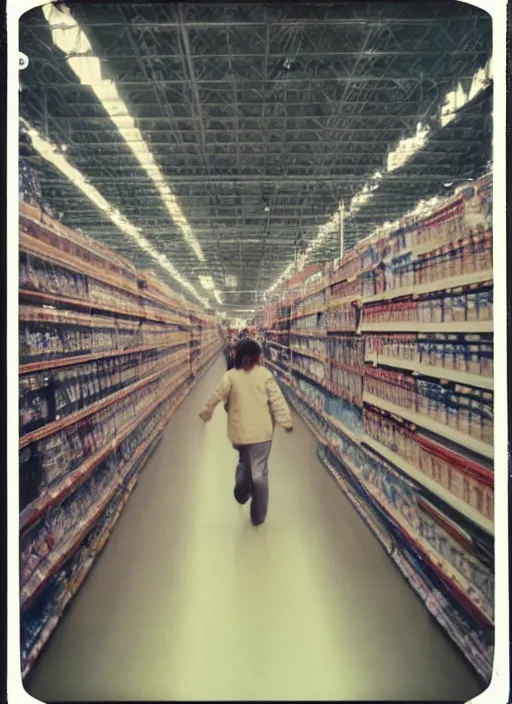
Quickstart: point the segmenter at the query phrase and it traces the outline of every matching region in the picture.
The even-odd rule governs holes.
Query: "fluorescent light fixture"
[[[192,284],[184,277],[180,273],[165,255],[158,252],[133,224],[128,221],[118,210],[111,206],[101,194],[91,185],[87,181],[81,172],[70,164],[59,148],[47,141],[24,119],[20,118],[21,126],[30,138],[34,149],[47,161],[60,171],[72,183],[100,210],[110,219],[113,224],[133,240],[144,252],[150,256],[176,281],[193,295],[204,307],[209,307],[209,301],[200,296]]]
[[[62,6],[58,9],[54,4],[45,4],[42,9],[46,19],[52,31],[53,42],[67,57],[67,62],[82,84],[90,86],[140,164],[154,184],[162,199],[173,221],[200,262],[206,262],[199,242],[195,236],[172,190],[165,182],[164,177],[156,163],[126,105],[120,97],[116,85],[113,81],[103,79],[100,60],[93,55],[91,45],[87,37],[71,14],[69,8]]]
[[[349,210],[349,214],[353,214],[359,211],[362,206],[368,203],[370,199],[374,197],[374,192],[378,189],[379,185],[376,181],[372,183],[367,183],[360,192],[353,197],[351,201]]]
[[[431,131],[429,126],[423,126],[421,122],[418,122],[415,135],[411,137],[400,140],[395,150],[388,153],[387,168],[389,173],[403,166],[410,161],[417,152],[426,146]]]
[[[221,241],[222,244],[239,244],[243,245],[247,244],[256,243],[258,244],[262,242],[262,238],[247,238],[225,239],[223,238]]]
[[[226,275],[225,278],[225,286],[228,288],[233,288],[231,289],[237,288],[238,284],[238,280],[236,276],[232,275]]]
[[[476,97],[486,88],[493,77],[493,65],[491,57],[484,67],[477,70],[473,76],[470,88],[467,92],[460,82],[456,88],[446,94],[444,103],[441,109],[441,114],[440,121],[442,128],[454,120],[459,110]]]
[[[213,279],[211,276],[207,276],[201,275],[198,277],[201,285],[205,290],[209,291],[213,291],[215,287]]]
[[[219,291],[216,290],[215,285],[213,278],[209,275],[199,275],[199,281],[201,285],[206,291],[211,292],[219,304],[222,304],[222,299]]]
[[[290,275],[292,271],[294,266],[294,262],[291,262],[282,273],[267,290],[267,293],[270,294],[286,280]]]

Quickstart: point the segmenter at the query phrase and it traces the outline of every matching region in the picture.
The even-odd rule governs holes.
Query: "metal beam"
[[[443,25],[447,22],[447,17],[419,18],[389,18],[377,18],[353,19],[349,18],[301,19],[272,19],[272,27],[284,27],[291,28],[296,27],[305,28],[329,26],[343,26],[367,27],[374,25],[378,27],[389,26],[421,26]],[[258,27],[265,29],[265,19],[253,20],[205,21],[184,19],[184,26],[188,29],[226,29],[226,27],[244,27],[251,28]],[[147,20],[141,21],[130,19],[130,26],[136,28],[150,28],[161,29],[170,28],[179,29],[181,23],[177,21],[164,20],[158,21]],[[119,21],[87,21],[86,26],[92,28],[97,27],[103,29],[123,27],[123,23]],[[455,22],[464,24],[468,23],[473,24],[475,19],[474,15],[470,17],[461,15],[453,18]],[[491,25],[492,17],[486,13],[478,16],[478,22]],[[32,28],[47,27],[46,23],[34,21],[29,24]]]
[[[402,57],[406,56],[432,58],[437,56],[442,57],[481,56],[488,56],[488,48],[475,48],[470,50],[448,51],[442,49],[424,50],[416,50],[411,48],[399,50],[376,50],[372,49],[361,52],[355,50],[351,51],[301,51],[295,54],[295,59],[306,58],[311,59],[320,58],[325,61],[332,59],[351,57],[351,56],[372,58],[393,57]],[[237,52],[235,53],[208,53],[190,54],[191,60],[203,60],[222,59],[228,61],[257,59],[278,60],[287,58],[289,53],[269,52],[268,57],[265,52],[257,52],[245,53]],[[98,56],[100,60],[129,61],[138,56],[134,53],[107,54]],[[175,53],[153,54],[141,57],[143,61],[176,59],[179,55]],[[65,56],[55,56],[55,62],[67,62],[69,58],[89,57],[89,53],[77,52],[71,52]],[[226,29],[229,30],[230,25],[226,24]]]
[[[315,76],[311,78],[316,84],[329,84],[333,86],[348,82],[364,85],[371,83],[380,83],[382,79],[378,76],[366,75],[356,77],[334,76]],[[417,76],[400,76],[398,77],[389,77],[385,80],[393,86],[399,86],[417,82]],[[284,78],[269,79],[270,83],[281,84],[302,84],[311,79],[302,77],[296,78],[288,76]],[[133,80],[121,78],[115,81],[118,86],[128,88],[147,85],[144,80]],[[159,79],[152,82],[162,86],[187,85],[188,79]],[[245,89],[250,89],[254,86],[261,86],[266,82],[262,79],[248,79],[241,76],[241,86]],[[197,79],[197,85],[208,85],[217,86],[229,83],[228,79],[224,78],[217,79]],[[451,83],[454,77],[447,73],[434,79],[429,77],[426,81],[434,86],[440,83]],[[71,89],[75,90],[80,89],[80,84],[71,81],[63,83],[52,83],[52,87],[62,90]],[[460,81],[472,81],[472,75],[464,75],[459,77]],[[381,89],[389,91],[389,85]],[[86,89],[91,89],[87,86],[82,87]]]

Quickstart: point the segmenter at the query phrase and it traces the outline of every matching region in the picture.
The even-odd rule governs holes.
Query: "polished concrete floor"
[[[119,700],[408,700],[466,700],[483,690],[462,657],[434,621],[316,457],[314,438],[298,418],[293,436],[277,431],[270,464],[271,494],[268,522],[256,530],[250,524],[247,507],[237,506],[232,495],[235,455],[226,438],[224,410],[219,407],[211,423],[205,427],[197,417],[199,407],[224,369],[220,360],[196,387],[171,421],[161,445],[148,464],[105,550],[59,626],[26,685],[31,694],[42,701]]]

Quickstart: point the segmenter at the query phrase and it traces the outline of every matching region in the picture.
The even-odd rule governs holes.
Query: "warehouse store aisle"
[[[425,699],[466,700],[482,690],[466,662],[433,620],[317,459],[315,440],[297,416],[295,434],[277,433],[270,464],[271,496],[268,522],[256,530],[250,524],[247,507],[239,507],[232,496],[235,455],[226,438],[224,412],[218,409],[211,424],[203,427],[197,416],[199,407],[225,366],[219,359],[185,401],[166,430],[162,444],[151,459],[106,548],[25,684],[30,693],[41,700],[184,700]]]

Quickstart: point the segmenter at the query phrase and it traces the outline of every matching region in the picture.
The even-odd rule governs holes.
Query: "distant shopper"
[[[233,351],[233,346],[231,340],[227,339],[224,346],[224,354],[226,359],[227,369],[229,370],[232,368],[233,364],[233,354],[232,349]]]
[[[227,360],[227,367],[228,371],[234,368],[235,357],[236,349],[236,342],[231,342],[231,340],[228,347]]]
[[[279,387],[272,374],[265,368],[260,366],[261,356],[261,346],[252,338],[245,338],[237,344],[235,359],[235,368],[224,374],[217,388],[201,411],[200,418],[206,422],[211,420],[214,410],[219,403],[223,404],[228,416],[228,437],[239,454],[239,460],[237,465],[234,494],[237,501],[244,505],[252,496],[251,509],[251,520],[255,526],[265,522],[268,506],[268,459],[270,454],[275,422],[289,432],[293,431],[293,423],[290,410]]]

